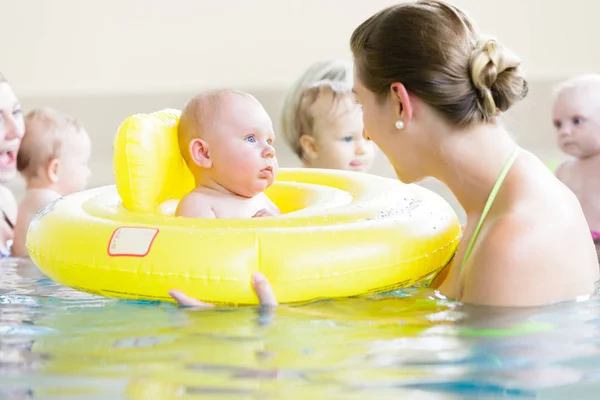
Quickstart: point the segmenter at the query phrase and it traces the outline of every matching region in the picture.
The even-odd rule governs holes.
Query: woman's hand
[[[252,286],[259,300],[261,306],[277,306],[278,304],[270,284],[266,278],[260,273],[255,273],[252,277]],[[179,305],[202,309],[207,308],[211,308],[215,306],[214,304],[203,302],[189,296],[178,290],[170,290],[169,294]]]

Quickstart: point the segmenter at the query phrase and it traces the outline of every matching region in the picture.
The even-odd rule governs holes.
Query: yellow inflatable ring
[[[447,264],[454,254],[461,233],[458,219],[451,206],[438,195],[418,185],[406,185],[396,180],[362,173],[333,170],[301,169],[281,169],[274,184],[266,192],[284,213],[283,217],[246,219],[195,219],[172,216],[178,199],[193,188],[193,180],[179,152],[176,132],[179,110],[164,110],[156,113],[130,116],[121,124],[115,138],[114,149],[115,185],[88,190],[61,198],[40,211],[29,227],[27,245],[31,258],[40,269],[57,282],[80,290],[109,297],[171,301],[167,291],[176,288],[205,302],[256,305],[258,301],[251,287],[251,275],[258,270],[270,280],[278,300],[283,303],[352,296],[410,286],[428,277]]]

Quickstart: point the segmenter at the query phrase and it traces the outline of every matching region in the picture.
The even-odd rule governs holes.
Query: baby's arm
[[[29,226],[38,211],[45,207],[46,205],[60,197],[58,193],[48,190],[26,196],[19,206],[14,233],[14,240],[10,255],[17,257],[28,257],[28,252],[26,246],[26,237]]]
[[[278,216],[282,215],[282,214],[278,207],[266,196],[265,196],[267,200],[267,210],[271,212],[273,216]]]
[[[175,214],[177,216],[192,218],[216,218],[216,216],[210,205],[207,198],[196,193],[191,193],[183,197],[181,201],[180,201]]]
[[[278,208],[265,194],[263,194],[265,202],[265,208],[262,209],[257,212],[253,217],[253,218],[257,218],[273,216],[278,216],[282,215],[281,211]]]

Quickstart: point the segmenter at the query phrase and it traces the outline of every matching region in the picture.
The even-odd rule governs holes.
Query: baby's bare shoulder
[[[280,215],[282,214],[280,210],[265,193],[262,193],[263,198],[261,199],[264,204],[264,208],[269,211],[273,215]]]
[[[60,198],[60,194],[54,191],[50,190],[30,190],[32,191],[27,191],[25,196],[19,207],[29,210],[33,210],[36,212],[47,205],[51,202],[59,198]]]
[[[193,191],[184,196],[179,203],[176,212],[176,216],[199,218],[215,218],[215,214],[213,210],[213,198],[201,192]]]

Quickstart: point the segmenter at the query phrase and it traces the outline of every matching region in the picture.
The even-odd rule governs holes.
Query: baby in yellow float
[[[281,215],[280,211],[264,192],[274,182],[278,168],[277,160],[273,144],[275,137],[272,121],[263,106],[250,94],[235,90],[223,89],[201,93],[187,103],[181,114],[178,127],[178,140],[181,153],[195,180],[195,188],[181,199],[176,210],[176,216],[200,218],[248,218]]]

